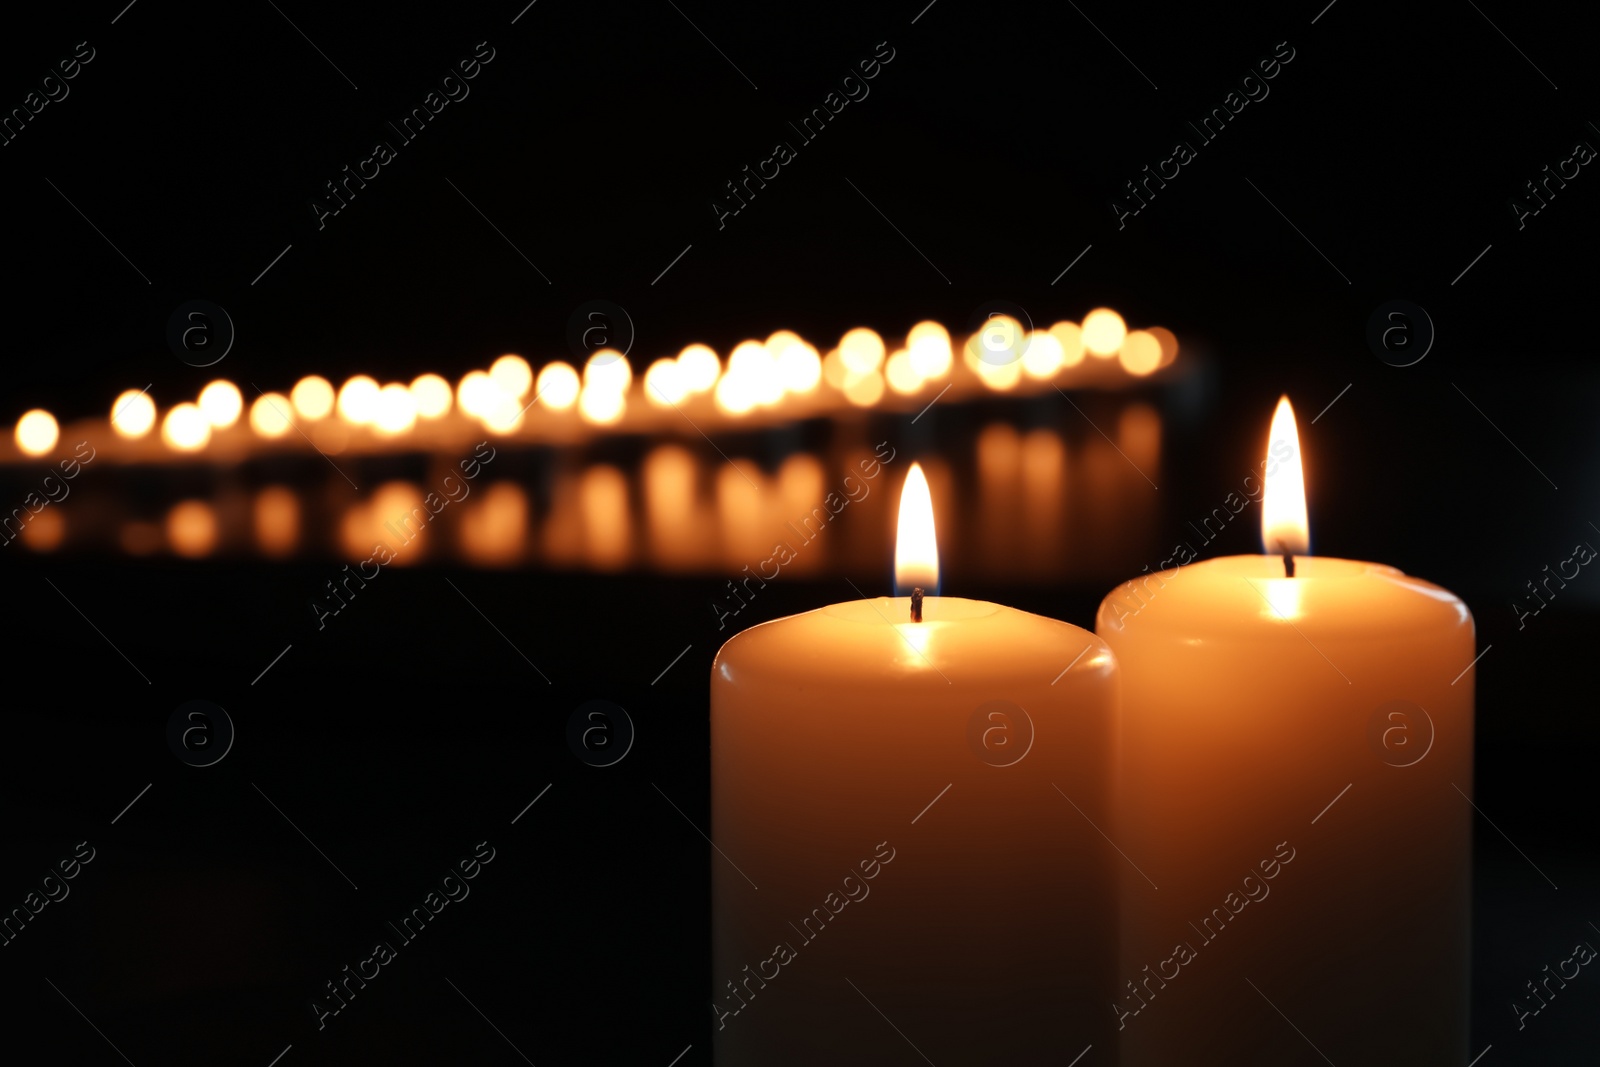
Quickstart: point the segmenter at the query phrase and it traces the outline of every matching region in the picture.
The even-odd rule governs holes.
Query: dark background
[[[1586,974],[1520,1033],[1508,1003],[1594,929],[1592,651],[1600,583],[1586,571],[1520,631],[1512,604],[1527,582],[1597,533],[1591,255],[1600,196],[1588,166],[1519,230],[1509,199],[1596,132],[1590,22],[1561,7],[1447,4],[1416,10],[1369,2],[1155,10],[1135,5],[748,5],[534,3],[436,6],[201,5],[141,0],[8,17],[0,43],[0,107],[12,108],[85,39],[96,56],[0,155],[7,258],[5,423],[38,404],[65,418],[102,414],[113,394],[148,383],[162,407],[220,373],[270,390],[308,373],[458,374],[504,351],[563,358],[567,317],[586,299],[620,303],[638,328],[635,366],[698,339],[725,350],[783,325],[817,340],[865,323],[893,335],[925,316],[958,326],[984,301],[1007,298],[1044,324],[1104,304],[1174,330],[1206,369],[1192,388],[1163,394],[1162,539],[1211,509],[1253,463],[1273,401],[1287,392],[1301,411],[1317,552],[1392,563],[1462,594],[1479,619],[1479,747],[1476,905],[1473,1051],[1494,1044],[1483,1064],[1577,1062],[1592,1049],[1598,980]],[[723,580],[423,568],[397,574],[322,634],[308,624],[301,594],[329,577],[330,565],[22,557],[8,556],[4,907],[84,838],[99,855],[0,957],[12,1041],[70,1063],[144,1063],[291,1062],[520,1062],[503,1037],[534,1062],[709,1062],[708,863],[707,759],[706,673],[721,639],[705,606]],[[461,901],[319,1034],[304,1002],[485,838],[498,852]],[[470,88],[319,231],[309,203],[482,40],[496,51]],[[172,759],[162,729],[174,706],[198,697],[227,707],[240,733],[228,760],[201,771]],[[227,307],[239,337],[225,364],[196,371],[166,350],[167,316],[196,297]],[[639,734],[624,763],[585,767],[565,743],[567,714],[594,697],[626,706]],[[1371,311],[1397,297],[1427,308],[1438,338],[1416,366],[1387,366],[1365,341]],[[1295,58],[1211,145],[1186,128],[1283,40]],[[1085,625],[1116,572],[1095,583],[961,589]],[[788,129],[884,40],[895,57],[813,144]],[[1182,138],[1199,156],[1120,229],[1108,202]],[[783,139],[799,156],[719,230],[712,199]],[[844,580],[778,583],[740,625],[854,596]],[[1242,523],[1213,546],[1217,554],[1258,550]],[[693,648],[659,683],[650,682],[686,642]]]

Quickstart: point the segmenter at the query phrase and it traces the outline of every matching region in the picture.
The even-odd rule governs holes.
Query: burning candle
[[[1112,963],[1112,871],[1106,823],[1119,672],[1105,644],[1086,630],[991,603],[941,595],[930,492],[920,467],[912,465],[902,493],[895,570],[903,595],[851,601],[755,626],[727,641],[714,661],[711,690],[715,1042],[719,1065],[906,1062],[908,1042],[941,1063],[1061,1064],[1088,1045],[1110,1043],[1113,1019],[1103,1006]]]
[[[1262,505],[1264,555],[1225,557],[1143,576],[1114,590],[1100,607],[1097,628],[1123,666],[1124,694],[1121,773],[1113,838],[1127,854],[1122,891],[1122,957],[1113,1003],[1126,1065],[1299,1063],[1308,1041],[1331,1063],[1461,1064],[1467,1061],[1474,624],[1466,605],[1445,590],[1380,564],[1310,556],[1301,451],[1287,399],[1273,418]]]

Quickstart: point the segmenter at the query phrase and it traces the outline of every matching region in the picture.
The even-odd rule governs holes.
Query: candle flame
[[[895,582],[897,589],[908,593],[919,586],[928,595],[936,594],[939,581],[939,562],[932,503],[928,483],[920,464],[913,463],[903,486],[899,510],[895,556]]]
[[[1309,529],[1303,468],[1296,422],[1288,398],[1280,398],[1271,423],[1265,473],[1262,519],[1263,549],[1269,554],[1309,555]]]

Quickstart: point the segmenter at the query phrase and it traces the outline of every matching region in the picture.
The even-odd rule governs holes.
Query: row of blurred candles
[[[919,407],[937,397],[955,401],[988,394],[1029,393],[1069,384],[1119,384],[1149,376],[1175,361],[1177,337],[1161,326],[1131,331],[1115,311],[1099,307],[1077,322],[1061,321],[1044,330],[1028,329],[1010,315],[994,314],[962,342],[958,361],[949,331],[934,321],[919,322],[892,351],[879,334],[864,326],[847,331],[826,355],[787,329],[734,346],[725,362],[707,345],[695,344],[650,364],[637,383],[625,354],[601,348],[579,369],[563,360],[546,363],[537,373],[521,355],[505,354],[486,369],[467,372],[453,388],[445,378],[428,372],[407,383],[382,384],[367,375],[355,375],[338,387],[316,374],[300,379],[287,393],[261,392],[249,403],[235,384],[222,378],[205,385],[195,401],[178,403],[161,414],[145,390],[126,390],[111,403],[109,423],[123,447],[115,459],[153,462],[212,449],[215,458],[233,458],[270,442],[298,443],[297,431],[324,453],[446,447],[484,431],[502,437],[572,442],[600,432],[700,432],[756,426],[858,409]],[[38,408],[24,413],[14,428],[15,452],[0,459],[45,456],[55,448],[62,430],[52,413]]]
[[[216,475],[200,493],[153,502],[120,482],[80,487],[70,507],[46,507],[22,526],[18,543],[35,552],[66,550],[136,555],[297,557],[365,560],[383,543],[401,565],[445,559],[483,567],[541,566],[609,571],[644,569],[666,573],[738,575],[772,556],[776,541],[789,544],[795,557],[783,570],[793,574],[875,573],[889,557],[897,487],[912,458],[903,452],[888,461],[875,479],[862,476],[860,463],[875,452],[856,431],[819,454],[799,451],[767,465],[675,442],[653,443],[634,464],[563,462],[542,473],[490,461],[462,495],[430,516],[423,499],[456,467],[438,456],[420,476],[374,481],[362,492],[329,471],[319,485],[258,478],[242,470]],[[920,459],[933,486],[940,536],[955,571],[1014,578],[1066,578],[1115,560],[1127,566],[1149,547],[1130,542],[1126,530],[1154,528],[1155,498],[1143,476],[1159,477],[1162,419],[1151,406],[1135,401],[1101,415],[1107,438],[1089,430],[1073,440],[1054,427],[1024,429],[996,420]]]

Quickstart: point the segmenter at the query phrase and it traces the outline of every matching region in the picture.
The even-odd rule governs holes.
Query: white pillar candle
[[[1104,1008],[1114,951],[1112,850],[1102,832],[1107,816],[1118,671],[1103,642],[1086,630],[991,603],[929,594],[914,622],[911,596],[862,599],[755,626],[730,639],[714,660],[712,682],[713,1014],[718,1065],[886,1064],[917,1061],[913,1047],[937,1064],[1063,1065],[1090,1044],[1108,1048],[1114,1021]],[[931,506],[921,469],[912,467],[902,499],[896,581],[933,592],[938,581]]]
[[[1112,837],[1135,865],[1123,880],[1121,962],[1112,1002],[1126,1065],[1316,1063],[1308,1043],[1335,1064],[1461,1065],[1467,1062],[1470,865],[1474,626],[1466,605],[1446,590],[1379,564],[1309,556],[1301,452],[1286,399],[1274,419],[1263,504],[1263,539],[1271,555],[1216,558],[1125,583],[1104,599],[1096,626],[1124,669],[1122,773]]]

